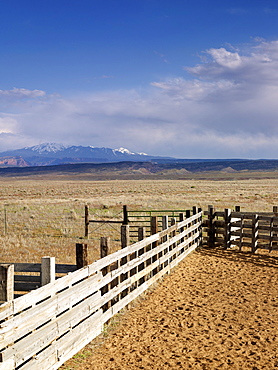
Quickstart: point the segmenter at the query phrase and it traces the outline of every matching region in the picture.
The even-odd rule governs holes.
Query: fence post
[[[225,224],[224,231],[224,249],[226,249],[230,248],[231,244],[231,209],[225,209],[224,214],[224,220]]]
[[[110,246],[110,238],[108,237],[101,237],[100,240],[100,258],[104,258],[105,257],[109,254]],[[103,295],[109,291],[110,287],[110,283],[101,288],[101,295]],[[110,309],[111,303],[112,302],[107,302],[102,308],[104,312],[108,310],[109,307]],[[108,265],[101,270],[103,275],[104,276],[108,274]]]
[[[129,225],[124,224],[126,225],[121,225],[121,248],[123,248],[127,247],[130,243],[129,226]]]
[[[168,215],[164,215],[163,217],[162,215],[162,230],[166,230],[168,227],[169,219]],[[167,234],[163,237],[162,242],[166,242],[168,239],[168,234]]]
[[[83,267],[88,265],[88,244],[76,243],[76,263],[77,269],[79,269]]]
[[[14,296],[14,265],[12,264],[1,264],[0,267],[0,301],[9,301],[13,300]]]
[[[203,226],[202,225],[202,219],[203,213],[198,220],[199,223],[201,220],[201,224],[198,230],[199,234],[198,241],[198,246],[202,245],[203,236],[202,231]],[[202,208],[198,208],[198,213],[202,212]]]
[[[158,231],[158,217],[156,216],[151,216],[151,235],[156,234]]]
[[[179,222],[185,221],[184,220],[184,213],[180,213],[179,216]],[[184,230],[184,227],[180,228],[180,232],[181,234]],[[181,238],[180,243],[183,243],[185,239],[183,238],[185,237]],[[184,251],[184,247],[180,252],[181,253]]]
[[[171,226],[177,225],[176,224],[176,218],[172,218],[171,221]],[[170,251],[176,248],[176,243],[173,243],[169,248]],[[176,254],[175,254],[170,258],[170,262],[174,261],[172,260],[176,258]],[[174,237],[176,235],[176,231],[174,231],[170,234],[172,234],[171,237]]]
[[[138,241],[144,240],[146,236],[146,232],[145,227],[139,227],[138,230]],[[138,266],[138,272],[142,271],[146,266],[146,262],[147,261],[143,262]],[[146,251],[146,247],[144,247],[139,250],[138,251],[138,256],[139,256],[143,255]],[[139,286],[145,282],[145,278],[144,275],[141,279],[140,277],[138,284]]]
[[[41,285],[43,286],[50,283],[55,281],[55,257],[51,257],[45,256],[47,257],[42,257],[41,262]]]
[[[212,248],[215,246],[215,234],[214,217],[214,208],[211,204],[210,206],[209,204],[208,209],[209,214],[208,217],[209,222],[208,227],[208,246]]]
[[[126,225],[128,225],[128,215],[127,206],[125,205],[123,205],[123,223],[121,224]]]
[[[278,208],[277,206],[273,206],[273,209],[274,217],[278,217]],[[277,246],[277,241],[273,241],[271,244],[271,248],[272,250],[273,246]],[[278,225],[278,223],[277,222],[273,220],[272,228],[273,227],[277,227]],[[277,237],[277,233],[272,233],[272,237]]]
[[[89,212],[88,205],[85,205],[85,238],[87,238],[88,240],[89,236]]]
[[[151,216],[151,235],[153,235],[157,233],[158,233],[158,217],[156,216]],[[158,244],[157,240],[156,242],[152,243],[152,248],[155,248]]]
[[[138,230],[138,241],[142,241],[141,240],[145,239],[146,235],[145,227],[139,227]]]
[[[240,206],[235,206],[235,212],[240,212]]]
[[[258,214],[254,214],[253,216],[252,214],[252,253],[255,253],[257,249],[258,239]]]

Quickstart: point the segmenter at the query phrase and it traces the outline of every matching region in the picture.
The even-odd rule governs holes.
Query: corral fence
[[[28,293],[33,290],[50,283],[61,277],[82,267],[88,265],[88,248],[87,244],[82,244],[78,243],[76,246],[76,264],[55,264],[55,257],[44,257],[41,259],[41,263],[6,263],[0,265],[0,304],[6,301],[9,301]]]
[[[168,226],[170,226],[173,218],[177,220],[182,221],[186,217],[190,217],[190,211],[194,214],[202,210],[194,206],[192,210],[130,210],[127,205],[123,205],[122,212],[116,214],[115,217],[101,218],[96,218],[97,215],[91,215],[88,204],[87,206],[86,204],[84,217],[85,223],[85,230],[84,235],[85,239],[91,237],[95,229],[90,229],[90,224],[97,225],[108,225],[112,227],[120,225],[119,232],[123,238],[125,227],[128,226],[128,237],[130,242],[136,242],[138,235],[138,227],[145,227],[145,237],[156,233],[159,228],[165,228],[163,221],[164,217],[167,216]]]
[[[101,238],[101,259],[89,265],[68,274],[24,295],[6,302],[0,306],[0,370],[35,370],[39,369],[50,370],[55,370],[93,339],[100,334],[105,323],[169,271],[201,244],[202,232],[202,211],[197,212],[195,207],[193,214],[180,216],[178,223],[174,217],[170,222],[167,215],[162,216],[162,220],[159,231],[158,220],[155,216],[151,218],[152,230],[157,230],[155,234],[145,237],[145,227],[138,227],[138,241],[133,244],[128,244],[128,233],[129,225],[125,225],[125,247],[109,255],[109,239]]]
[[[273,212],[263,212],[259,213],[253,212],[241,212],[238,205],[233,212],[230,208],[223,211],[216,211],[213,206],[209,206],[207,211],[203,212],[207,218],[203,223],[203,231],[208,235],[202,239],[209,247],[222,246],[226,249],[237,247],[240,251],[244,248],[255,254],[258,249],[265,249],[270,252],[273,250],[278,250],[278,206],[273,206]]]

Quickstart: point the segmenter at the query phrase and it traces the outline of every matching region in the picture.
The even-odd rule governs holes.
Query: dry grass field
[[[75,242],[81,242],[84,235],[84,205],[88,204],[90,211],[90,218],[97,219],[122,219],[122,206],[127,205],[130,210],[170,209],[190,209],[194,205],[206,209],[209,204],[213,204],[217,209],[232,208],[239,204],[245,211],[271,211],[273,205],[278,205],[278,194],[277,190],[278,180],[272,179],[230,180],[224,181],[202,180],[122,180],[106,181],[52,180],[46,177],[35,179],[0,179],[0,220],[1,262],[39,262],[41,257],[46,255],[55,256],[58,263],[74,263]],[[113,248],[119,247],[120,236],[119,229],[107,225],[91,224],[90,229],[89,252],[91,261],[99,258],[99,242],[100,236],[111,236]]]
[[[90,345],[61,368],[65,370],[98,369],[219,369],[268,369],[278,367],[277,338],[277,256],[275,252],[261,261],[257,256],[250,260],[234,258],[222,252],[212,254],[197,252],[162,283],[164,290],[149,292],[143,304],[138,303],[127,317],[130,325],[121,318],[117,327],[98,349],[94,356],[95,344]],[[122,206],[126,205],[133,210],[170,209],[189,209],[195,206],[205,209],[210,203],[220,210],[241,205],[242,211],[271,211],[273,206],[278,204],[278,179],[262,179],[252,175],[252,179],[203,180],[197,179],[175,180],[129,180],[95,181],[41,177],[30,179],[26,178],[0,179],[0,222],[1,262],[39,262],[42,256],[55,256],[58,263],[75,263],[75,243],[82,241],[84,234],[84,206],[88,203],[91,216],[96,219],[122,219]],[[116,227],[90,225],[89,252],[89,263],[99,258],[99,236],[111,236],[113,249],[120,247],[120,232]],[[182,287],[191,280],[190,287],[186,293],[184,288],[180,289],[176,297],[172,294],[175,284]],[[254,317],[251,310],[260,310]],[[236,313],[241,315],[239,321],[234,317]],[[196,334],[192,334],[191,323]],[[262,324],[264,319],[266,323],[266,329]],[[131,357],[126,357],[127,353],[131,353]],[[223,283],[229,281],[224,288]],[[180,345],[186,341],[187,345]]]

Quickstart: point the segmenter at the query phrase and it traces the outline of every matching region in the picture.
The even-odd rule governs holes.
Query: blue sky
[[[0,151],[47,142],[57,142],[70,145],[106,146],[111,148],[126,147],[130,150],[184,158],[277,158],[278,128],[278,1],[136,0],[43,0],[37,1],[1,0],[0,8]]]

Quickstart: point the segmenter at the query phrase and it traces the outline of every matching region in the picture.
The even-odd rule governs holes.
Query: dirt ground
[[[216,249],[210,250],[204,248],[186,258],[171,274],[167,276],[139,302],[120,318],[119,322],[101,343],[99,339],[89,345],[61,368],[66,369],[91,370],[184,369],[205,370],[222,369],[243,370],[278,369],[278,252],[253,255],[248,253]]]

